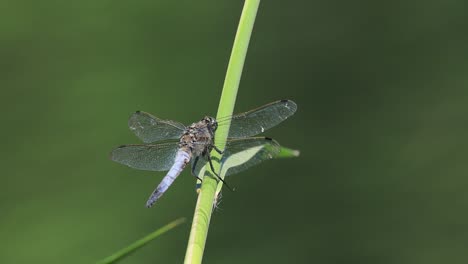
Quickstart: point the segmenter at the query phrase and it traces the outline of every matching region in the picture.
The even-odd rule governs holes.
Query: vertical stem
[[[217,114],[217,118],[224,117],[232,115],[234,108],[239,85],[250,39],[260,0],[246,0],[243,9],[233,46],[219,105]],[[196,206],[187,249],[185,259],[185,264],[196,264],[201,263],[202,259],[209,227],[213,206],[216,196],[216,191],[218,184],[217,180],[209,176],[204,178],[203,183],[198,198]],[[215,134],[215,140],[219,149],[224,149],[230,126],[230,120],[227,124],[219,127]],[[219,173],[221,155],[215,151],[212,152],[214,170]]]

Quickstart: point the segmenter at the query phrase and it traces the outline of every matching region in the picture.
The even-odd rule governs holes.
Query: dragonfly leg
[[[211,155],[208,154],[207,156],[208,162],[209,162],[212,173],[221,181],[223,182],[230,191],[234,191],[234,189],[233,189],[228,185],[226,181],[225,181],[215,172],[214,167],[212,163]]]
[[[223,154],[225,152],[219,149],[219,148],[214,145],[213,148],[214,146],[215,151],[219,153],[219,154]]]
[[[199,156],[196,156],[192,166],[191,171],[192,175],[196,177],[196,178],[202,182],[202,179],[198,177],[199,176],[195,174],[195,171],[197,163],[199,159]]]

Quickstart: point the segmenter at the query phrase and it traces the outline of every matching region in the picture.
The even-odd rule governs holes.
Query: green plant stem
[[[179,225],[185,222],[187,220],[184,218],[180,218],[175,220],[160,228],[146,236],[138,240],[126,247],[122,249],[100,261],[96,264],[106,264],[113,263],[119,260],[132,253],[136,250],[142,247],[154,239],[163,234],[169,231]]]
[[[239,85],[250,39],[260,0],[246,0],[243,9],[233,46],[219,105],[217,114],[217,118],[229,116],[233,113]],[[205,173],[202,186],[200,190],[196,206],[187,249],[185,259],[185,264],[197,264],[202,262],[203,255],[211,217],[213,205],[216,199],[216,190],[219,182],[214,178],[209,176]],[[230,123],[218,128],[215,134],[215,140],[219,149],[224,149],[230,127]],[[210,152],[212,154],[214,170],[219,173],[221,155],[215,151]]]

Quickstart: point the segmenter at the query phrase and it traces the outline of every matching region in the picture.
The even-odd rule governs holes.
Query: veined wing
[[[263,132],[277,125],[295,113],[297,106],[292,100],[280,100],[260,107],[247,112],[235,115],[232,117],[229,135],[230,138],[240,138],[254,136]],[[223,120],[219,120],[220,124],[222,125]]]
[[[280,145],[273,139],[265,137],[255,137],[253,138],[234,139],[228,141],[226,147],[224,154],[223,152],[221,174],[224,174],[223,171],[226,170],[225,176],[227,176],[235,174],[245,170],[262,162],[273,158],[280,152]]]
[[[222,165],[221,171],[221,175],[229,176],[238,173],[258,164],[266,160],[274,158],[280,152],[280,145],[273,139],[265,137],[253,137],[249,138],[228,139],[224,153],[221,161]],[[196,176],[201,172],[203,167],[207,162],[205,159],[200,158],[195,169]],[[208,164],[204,169],[209,169]]]
[[[183,124],[173,121],[169,120],[163,120],[156,117],[148,113],[140,111],[136,111],[130,118],[128,122],[129,127],[135,134],[138,137],[145,143],[149,143],[162,140],[173,139],[178,139],[182,135],[185,128]]]
[[[113,150],[110,155],[111,160],[136,169],[154,171],[165,171],[170,169],[174,162],[178,149],[178,145],[176,141],[171,143],[151,144],[129,145],[123,145]]]

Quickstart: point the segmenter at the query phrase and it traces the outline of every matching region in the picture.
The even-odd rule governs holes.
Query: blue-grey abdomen
[[[149,198],[146,204],[147,207],[151,207],[163,194],[180,174],[185,167],[191,159],[191,154],[184,150],[178,150],[177,154],[173,165],[161,182],[153,192]]]

